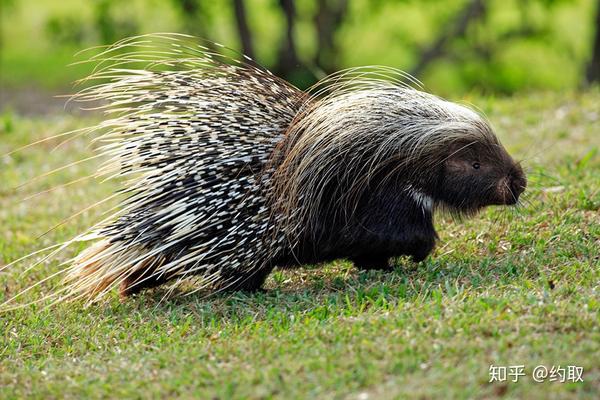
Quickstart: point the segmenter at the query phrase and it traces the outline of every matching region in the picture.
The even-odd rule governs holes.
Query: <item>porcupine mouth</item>
[[[489,193],[476,201],[465,203],[460,203],[460,205],[453,204],[443,201],[438,201],[436,202],[441,210],[445,211],[459,218],[467,217],[467,218],[476,216],[481,210],[491,206],[513,206],[518,203],[519,197],[523,190],[515,191],[512,189],[506,189],[502,191],[498,190]]]

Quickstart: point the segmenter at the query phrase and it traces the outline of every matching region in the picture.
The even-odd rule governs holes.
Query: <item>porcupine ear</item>
[[[124,130],[123,126],[130,126],[136,117],[151,112],[165,116],[172,111],[177,113],[177,107],[185,107],[184,98],[170,99],[156,90],[157,83],[153,81],[153,74],[158,72],[193,71],[190,79],[234,76],[240,71],[245,71],[245,76],[265,77],[282,85],[288,85],[248,58],[219,44],[180,34],[150,34],[124,39],[111,46],[99,47],[81,52],[82,57],[94,52],[90,59],[76,63],[89,63],[94,66],[90,75],[75,83],[86,87],[70,97],[70,101],[79,101],[90,109],[103,111],[112,117],[96,126],[65,133],[39,141],[38,143],[62,137],[67,141],[88,136],[97,147],[97,155],[73,164],[100,158],[106,159],[94,174],[68,183],[62,187],[92,179],[131,179],[123,190],[85,208],[59,225],[106,202],[117,201],[117,205],[100,215],[100,219],[85,232],[71,239],[30,254],[0,268],[2,270],[31,259],[35,255],[43,255],[29,266],[26,271],[42,265],[48,261],[58,259],[62,260],[55,271],[46,278],[17,294],[0,305],[0,309],[25,306],[14,302],[37,287],[54,284],[55,278],[68,276],[74,272],[72,264],[76,262],[89,262],[92,267],[98,262],[117,255],[101,241],[78,257],[67,259],[61,256],[71,247],[81,243],[102,239],[99,231],[130,208],[139,181],[136,173],[152,167],[142,165],[143,160],[133,154],[126,154],[118,143],[134,133],[134,129]],[[73,291],[73,287],[54,288],[51,293],[28,303],[55,302],[64,299],[86,298],[90,300],[102,297],[124,277],[108,278],[113,271],[108,271],[106,280],[98,281],[81,279],[79,288]],[[154,260],[155,254],[147,254],[139,258],[138,263],[148,263]],[[94,266],[87,272],[97,272]]]

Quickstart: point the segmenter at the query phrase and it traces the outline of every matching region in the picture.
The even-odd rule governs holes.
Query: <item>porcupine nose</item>
[[[525,176],[521,168],[517,165],[509,174],[508,178],[510,190],[510,195],[506,202],[509,204],[514,204],[518,201],[519,197],[524,191],[527,184]]]

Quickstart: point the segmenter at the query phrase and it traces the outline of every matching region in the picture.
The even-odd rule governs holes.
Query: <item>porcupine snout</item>
[[[506,176],[500,180],[498,187],[498,191],[504,200],[504,204],[509,205],[513,205],[517,203],[520,195],[523,193],[527,185],[526,178],[520,165],[516,163],[510,170]]]

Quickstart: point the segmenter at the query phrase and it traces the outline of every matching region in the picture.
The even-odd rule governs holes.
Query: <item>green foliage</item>
[[[46,25],[47,36],[51,42],[61,45],[82,45],[85,39],[86,33],[85,25],[74,15],[61,15],[59,16],[54,16],[49,18]]]
[[[10,111],[6,110],[0,115],[0,135],[13,133],[14,129],[14,117],[13,115]]]
[[[598,398],[600,394],[600,341],[599,260],[600,216],[600,161],[597,138],[599,91],[574,94],[539,94],[500,99],[475,96],[458,99],[479,105],[492,121],[504,145],[525,164],[530,184],[519,209],[490,209],[470,220],[459,222],[438,216],[436,223],[442,239],[434,255],[419,266],[400,258],[393,273],[358,272],[346,261],[277,272],[269,279],[267,293],[204,297],[204,292],[160,301],[166,289],[151,290],[121,304],[115,292],[107,304],[83,308],[80,303],[63,304],[48,310],[39,305],[0,315],[0,398],[323,398],[525,398]],[[113,183],[99,185],[90,180],[66,187],[60,185],[95,172],[101,160],[78,164],[12,191],[35,176],[91,155],[88,137],[77,137],[57,147],[65,138],[56,138],[5,156],[7,152],[40,139],[97,122],[62,116],[27,118],[6,112],[0,120],[0,265],[73,236],[102,214],[103,209],[91,209],[42,236],[49,228],[116,189]],[[20,263],[0,272],[0,301],[57,271],[80,247],[24,273],[28,263]],[[584,367],[583,383],[533,382],[530,371],[539,364]],[[514,383],[489,383],[489,365],[525,365],[527,376]],[[44,291],[39,286],[22,299],[33,300]],[[51,191],[24,201],[25,197],[56,187]]]
[[[136,21],[128,19],[120,19],[115,16],[116,12],[113,12],[114,6],[118,2],[114,0],[96,0],[94,11],[94,21],[99,35],[100,43],[107,44],[113,43],[122,38],[135,35],[138,29]]]
[[[419,65],[424,53],[439,40],[448,37],[438,54],[419,71],[419,77],[429,89],[443,95],[473,91],[511,93],[525,89],[558,89],[575,88],[581,84],[586,64],[590,58],[595,2],[591,0],[486,0],[477,17],[468,23],[463,31],[457,28],[459,17],[471,1],[467,0],[432,1],[349,0],[347,11],[341,14],[340,22],[333,27],[333,43],[318,45],[315,23],[320,3],[315,0],[296,1],[294,35],[300,64],[283,76],[304,88],[329,70],[361,65],[382,64],[410,71]],[[26,83],[50,87],[62,87],[81,77],[79,70],[68,71],[64,54],[73,54],[84,48],[109,43],[136,33],[174,31],[194,34],[234,47],[240,44],[231,2],[211,2],[195,0],[97,0],[85,2],[66,0],[60,2],[24,0],[18,2],[3,0],[2,26],[3,52],[1,59],[4,84],[16,86]],[[279,2],[268,0],[245,0],[257,61],[270,68],[277,70],[279,49],[285,36],[285,17]]]

